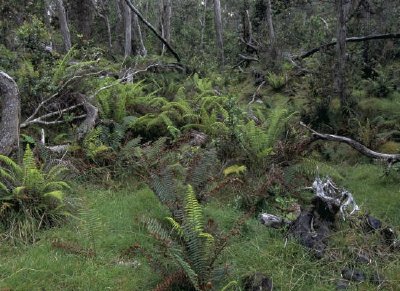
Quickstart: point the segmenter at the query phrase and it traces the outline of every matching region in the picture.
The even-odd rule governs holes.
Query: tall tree
[[[67,17],[65,9],[63,2],[63,0],[56,0],[57,9],[58,13],[58,17],[59,19],[61,32],[63,40],[64,46],[65,51],[69,51],[71,48],[71,38],[69,29],[68,24]]]
[[[269,39],[269,43],[270,47],[269,46],[270,56],[272,61],[275,61],[277,55],[276,38],[272,15],[272,7],[271,0],[267,0],[266,3],[266,18],[267,22]]]
[[[128,7],[127,3],[123,2],[124,20],[124,24],[125,30],[124,28],[125,34],[124,32],[125,37],[124,54],[125,57],[128,57],[132,55],[132,18],[131,9]]]
[[[216,35],[216,42],[219,56],[219,60],[222,65],[223,65],[225,60],[224,54],[223,33],[222,21],[220,0],[214,0],[214,19]]]
[[[341,104],[341,108],[344,109],[347,105],[347,92],[345,76],[346,70],[346,48],[347,26],[347,18],[351,2],[348,0],[336,0],[337,26],[336,62],[336,66],[335,85],[337,93],[340,99]]]
[[[160,11],[159,16],[160,14],[159,21],[160,31],[162,36],[169,42],[170,42],[171,38],[171,21],[172,11],[171,0],[159,0],[159,7]],[[160,53],[164,54],[166,49],[164,44],[162,44],[162,52]]]
[[[0,154],[6,155],[10,154],[14,147],[18,144],[19,136],[20,110],[20,102],[18,90],[17,86],[14,80],[8,75],[0,70],[0,108],[2,108],[0,116]]]
[[[133,25],[134,37],[134,41],[136,45],[136,54],[142,56],[146,56],[147,54],[147,50],[144,44],[144,42],[141,28],[139,22],[138,16],[135,14],[134,13],[132,17],[133,19]]]

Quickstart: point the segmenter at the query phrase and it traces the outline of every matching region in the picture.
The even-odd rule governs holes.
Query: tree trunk
[[[141,29],[138,18],[139,17],[135,14],[134,13],[132,17],[133,19],[133,24],[134,36],[137,49],[136,54],[141,56],[145,56],[147,55],[147,51],[145,46]]]
[[[275,60],[277,56],[276,39],[276,37],[275,32],[273,24],[272,13],[272,9],[271,0],[267,0],[266,3],[266,18],[267,22],[268,30],[270,45],[269,52],[270,50],[270,56],[272,61],[276,61]]]
[[[219,52],[219,60],[222,65],[224,65],[224,56],[223,35],[222,19],[221,14],[221,7],[220,0],[214,0],[214,17],[216,36],[216,40],[217,48]]]
[[[346,108],[347,104],[346,79],[346,48],[347,26],[347,10],[348,0],[336,0],[337,24],[337,32],[336,55],[337,59],[336,62],[335,79],[335,83],[336,91],[339,97],[342,110]]]
[[[71,41],[70,32],[68,26],[67,18],[66,13],[63,2],[63,0],[56,0],[57,7],[58,13],[58,17],[59,19],[61,32],[64,44],[64,48],[67,53],[71,48]]]
[[[0,106],[1,110],[0,131],[0,154],[5,155],[9,155],[12,151],[15,146],[19,144],[19,134],[20,112],[20,101],[19,97],[18,88],[14,80],[9,76],[5,73],[0,71]]]
[[[125,0],[125,1],[129,7],[138,17],[156,36],[162,43],[164,43],[167,48],[173,55],[176,59],[179,64],[181,61],[180,57],[179,56],[176,52],[171,46],[167,40],[161,35],[160,35],[151,23],[148,22],[139,11],[131,2],[130,0]]]
[[[161,6],[161,14],[160,12],[161,18],[161,22],[160,24],[161,28],[161,32],[164,38],[169,42],[170,42],[171,38],[171,17],[172,13],[171,0],[160,0]],[[164,54],[166,49],[164,44],[162,47],[162,55]]]
[[[124,12],[125,34],[124,57],[128,57],[132,55],[132,17],[131,10],[126,3],[123,3]]]
[[[203,50],[204,50],[204,37],[206,25],[206,21],[208,5],[208,0],[205,0],[204,3],[204,9],[203,14],[200,20],[201,28],[200,46],[200,49]]]

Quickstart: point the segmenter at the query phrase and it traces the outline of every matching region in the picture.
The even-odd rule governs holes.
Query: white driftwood
[[[317,177],[313,183],[312,188],[316,196],[327,202],[335,205],[339,207],[343,220],[345,220],[346,216],[349,216],[360,210],[359,206],[356,203],[351,193],[345,189],[339,189],[328,176],[324,179]],[[351,211],[349,211],[348,207],[352,207]]]

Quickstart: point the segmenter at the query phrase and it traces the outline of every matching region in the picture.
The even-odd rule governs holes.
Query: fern
[[[61,174],[64,170],[60,166],[50,167],[47,171],[37,165],[33,152],[27,144],[22,163],[23,164],[19,165],[11,159],[5,156],[0,155],[0,195],[0,224],[7,230],[2,235],[3,238],[22,240],[24,242],[30,242],[35,240],[35,234],[38,229],[51,226],[64,219],[68,214],[65,196],[66,192],[71,189],[67,183],[59,179]]]

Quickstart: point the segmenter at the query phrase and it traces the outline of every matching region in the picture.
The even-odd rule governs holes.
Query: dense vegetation
[[[400,7],[393,1],[371,0],[337,0],[333,1],[287,0],[200,1],[142,0],[47,0],[43,1],[13,0],[0,3],[0,290],[270,290],[397,289],[400,284],[399,194],[400,168]],[[331,177],[342,197],[320,198],[316,181],[326,176]],[[312,242],[305,240],[298,227],[306,217],[312,217],[305,229]],[[272,223],[260,222],[261,213],[276,220]],[[350,202],[358,207],[345,209]]]

